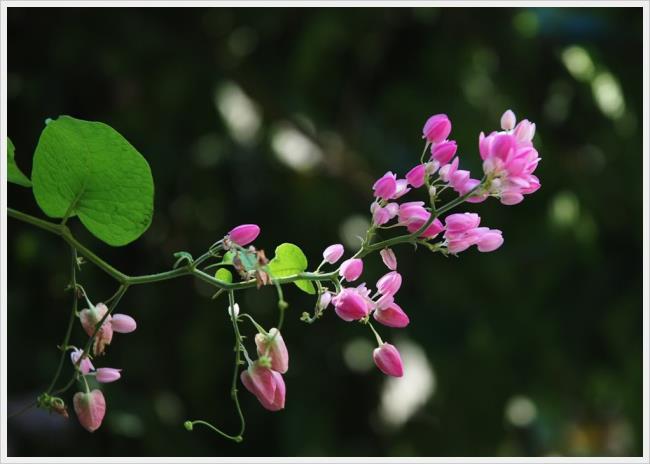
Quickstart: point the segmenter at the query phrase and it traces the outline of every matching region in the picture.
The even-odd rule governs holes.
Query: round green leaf
[[[268,264],[268,268],[272,277],[284,277],[300,273],[306,270],[308,266],[307,258],[299,247],[290,243],[284,243],[275,248],[275,256]],[[315,290],[312,282],[307,280],[299,280],[294,282],[297,287],[309,294],[314,294]]]
[[[42,133],[35,152],[32,173],[33,191],[38,204],[47,216],[57,218],[77,216],[89,231],[104,242],[114,246],[122,246],[138,238],[150,225],[153,213],[153,180],[148,163],[136,149],[116,131],[106,124],[81,120],[66,116],[49,121]]]
[[[20,185],[26,187],[31,187],[32,184],[28,177],[20,170],[15,161],[15,148],[11,140],[7,136],[7,180],[12,183]]]

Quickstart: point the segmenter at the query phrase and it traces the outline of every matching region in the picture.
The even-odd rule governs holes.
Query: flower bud
[[[359,278],[363,270],[363,260],[356,258],[350,258],[342,263],[340,268],[339,275],[345,279],[346,281],[351,282]]]
[[[120,379],[121,375],[121,369],[107,368],[98,368],[96,372],[96,380],[101,383],[109,383]]]
[[[98,429],[101,425],[105,414],[106,406],[105,400],[103,394],[100,390],[96,389],[88,393],[82,392],[76,393],[73,398],[73,406],[81,425],[90,432],[93,432]]]
[[[319,297],[318,303],[318,307],[321,311],[325,309],[330,303],[332,299],[332,295],[330,292],[326,291]]]
[[[394,271],[397,267],[397,262],[395,254],[393,250],[389,248],[386,248],[382,250],[381,249],[380,254],[383,262],[387,268]]]
[[[359,320],[365,317],[369,314],[369,306],[364,298],[355,290],[347,288],[342,290],[333,300],[335,311],[340,318],[346,321]]]
[[[255,339],[258,354],[261,356],[267,355],[271,357],[271,368],[280,373],[284,373],[288,370],[289,356],[284,340],[277,328],[272,328],[267,335],[260,333],[256,334]]]
[[[409,184],[415,188],[419,188],[423,185],[425,180],[426,168],[424,164],[419,164],[413,168],[407,173],[405,177]]]
[[[379,292],[384,295],[388,294],[393,295],[398,291],[400,287],[402,282],[402,278],[400,274],[395,271],[391,271],[383,276],[378,280],[376,285]]]
[[[383,343],[380,347],[376,348],[373,352],[373,359],[378,368],[385,374],[390,376],[399,377],[403,377],[403,364],[398,350],[391,344],[387,343]]]
[[[193,423],[190,421],[185,421],[184,424],[185,429],[188,431],[192,431],[193,429]]]
[[[457,152],[457,145],[456,141],[445,141],[432,146],[431,151],[431,159],[438,162],[439,165],[443,165],[448,164]]]
[[[233,308],[234,310],[234,315],[235,319],[239,314],[240,310],[238,303],[235,303],[233,307],[229,306],[228,309],[228,313],[231,318],[233,317]]]
[[[502,129],[507,131],[512,130],[515,126],[516,122],[516,118],[514,112],[509,109],[508,110],[504,112],[502,116],[500,121]]]
[[[231,230],[228,235],[231,241],[239,246],[243,246],[247,245],[255,240],[258,236],[260,232],[260,226],[253,224],[244,224],[236,227]]]
[[[378,309],[374,311],[373,316],[377,321],[386,326],[396,328],[402,328],[407,326],[410,321],[408,317],[401,307],[395,303],[394,303],[383,309]]]
[[[502,232],[500,230],[492,229],[487,232],[479,239],[477,243],[477,247],[480,252],[489,252],[493,251],[497,249],[503,244],[504,240],[502,236]]]
[[[247,370],[242,371],[240,378],[243,384],[258,400],[267,409],[271,411],[276,411],[284,408],[285,403],[286,387],[281,374],[268,368],[260,366],[257,362],[249,366]]]
[[[82,374],[86,375],[92,370],[94,370],[94,367],[88,356],[84,356],[79,365],[79,369]],[[83,354],[83,350],[76,348],[70,353],[72,363],[76,365],[79,360],[80,356]]]
[[[127,315],[123,314],[113,314],[111,321],[112,328],[114,332],[123,333],[129,333],[135,331],[137,327],[136,321],[131,317]]]
[[[383,176],[377,180],[373,186],[374,196],[382,199],[387,200],[391,198],[395,193],[397,188],[396,177],[392,172],[388,172]]]
[[[335,264],[342,256],[344,252],[343,245],[339,244],[334,244],[329,246],[324,250],[323,255],[324,260],[330,264]]]
[[[447,138],[451,131],[451,123],[446,114],[437,114],[430,117],[426,122],[423,128],[423,138],[425,138],[431,143],[439,143]]]

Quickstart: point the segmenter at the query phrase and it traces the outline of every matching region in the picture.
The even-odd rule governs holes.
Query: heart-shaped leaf
[[[284,243],[275,248],[275,256],[268,264],[268,268],[272,277],[284,277],[301,273],[307,269],[308,263],[306,256],[298,246],[290,243]],[[307,280],[299,280],[294,282],[296,286],[307,293],[311,294],[315,294],[315,289],[312,282]]]
[[[58,119],[49,121],[40,138],[35,152],[32,174],[33,190],[37,202],[47,216],[58,218],[77,216],[90,232],[103,241],[114,246],[122,246],[138,238],[150,225],[153,213],[153,201],[154,185],[149,165],[139,152],[119,133],[106,124],[81,120],[62,115]]]

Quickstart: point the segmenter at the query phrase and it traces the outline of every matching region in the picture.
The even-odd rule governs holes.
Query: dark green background
[[[392,169],[402,176],[420,157],[422,124],[428,115],[444,111],[452,120],[462,164],[478,177],[477,133],[497,129],[500,115],[507,107],[537,123],[542,189],[517,206],[506,207],[493,200],[466,209],[480,212],[486,225],[504,231],[505,245],[496,253],[482,254],[473,249],[451,259],[406,247],[396,249],[404,283],[397,300],[412,318],[404,330],[381,330],[387,340],[408,339],[422,348],[436,376],[435,394],[401,427],[391,430],[377,414],[384,377],[374,369],[363,373],[349,368],[342,353],[351,339],[373,339],[365,328],[342,321],[331,313],[311,327],[297,320],[313,301],[293,287],[285,291],[291,305],[284,334],[291,353],[286,411],[269,414],[245,391],[241,396],[249,426],[244,443],[236,445],[200,428],[189,434],[181,426],[186,418],[207,418],[231,432],[238,426],[228,393],[232,358],[232,334],[225,314],[226,300],[210,301],[210,289],[187,278],[129,290],[118,309],[137,318],[140,328],[132,335],[116,335],[106,357],[95,364],[124,368],[122,381],[104,386],[109,410],[103,427],[89,435],[71,418],[68,422],[35,410],[8,422],[9,455],[283,455],[287,456],[640,455],[642,414],[642,10],[638,8],[544,9],[304,9],[8,8],[8,126],[19,165],[29,174],[31,157],[46,118],[62,114],[106,122],[123,134],[150,162],[156,185],[153,226],[135,243],[115,250],[97,241],[74,219],[70,225],[83,242],[126,273],[141,274],[170,269],[175,251],[187,250],[197,255],[237,223],[257,222],[263,231],[257,243],[270,253],[283,240],[299,244],[315,266],[325,245],[341,240],[340,223],[356,215],[367,215],[373,179]],[[54,371],[70,305],[70,295],[63,290],[69,276],[68,249],[57,237],[8,219],[8,390],[10,413],[45,389]],[[215,90],[234,83],[259,107],[261,122],[257,138],[247,145],[236,142],[215,105]],[[625,109],[614,114],[601,111],[595,99],[599,83],[574,78],[561,59],[569,46],[580,46],[593,59],[596,76],[611,73],[624,99]],[[278,124],[289,124],[321,146],[324,161],[308,171],[297,171],[275,157],[271,142]],[[241,293],[240,305],[268,326],[276,319],[273,289]],[[507,402],[520,394],[530,399],[538,410],[535,420],[526,427],[515,427],[505,416]],[[88,264],[79,279],[97,301],[114,292],[115,283]],[[9,185],[9,206],[39,215],[30,190]],[[378,257],[367,259],[365,279],[371,283],[384,271]],[[77,324],[72,339],[80,345],[85,337]]]

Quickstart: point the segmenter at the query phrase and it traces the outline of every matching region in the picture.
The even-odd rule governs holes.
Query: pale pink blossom
[[[496,229],[490,229],[486,227],[479,227],[480,221],[480,216],[475,213],[456,213],[445,217],[446,228],[444,236],[447,242],[447,248],[450,253],[456,254],[466,250],[471,246],[476,245],[480,252],[488,252],[493,251],[500,247],[503,243],[503,239],[501,231]]]
[[[388,269],[393,270],[397,270],[397,261],[396,256],[393,250],[389,248],[386,248],[380,251],[380,255],[384,264],[385,264]]]
[[[101,302],[90,308],[84,309],[78,314],[83,328],[90,337],[95,333],[95,327],[102,319],[108,311],[107,306]],[[107,315],[97,332],[93,344],[93,352],[98,355],[104,352],[106,346],[110,345],[113,335],[113,328],[111,322],[113,316]]]
[[[341,264],[339,273],[342,278],[349,282],[356,280],[359,278],[363,271],[363,260],[356,258],[350,258]]]
[[[399,377],[403,377],[403,364],[398,349],[391,344],[387,343],[384,343],[373,351],[373,359],[377,367],[385,374],[390,376]]]
[[[398,199],[403,196],[411,190],[408,186],[409,184],[407,179],[398,179],[396,182],[396,190],[391,199]]]
[[[72,363],[76,366],[79,361],[78,367],[80,372],[85,375],[89,373],[92,370],[94,370],[94,366],[86,354],[83,358],[80,363],[79,359],[83,353],[83,350],[76,348],[74,348],[70,355]]]
[[[258,333],[255,337],[255,341],[258,354],[261,356],[270,356],[271,360],[271,368],[276,371],[283,374],[288,371],[289,354],[282,336],[277,328],[271,328],[267,334]]]
[[[73,398],[73,406],[81,425],[90,432],[93,432],[101,426],[106,410],[106,405],[103,393],[99,390],[96,389],[88,393],[82,392],[76,393]]]
[[[318,302],[318,309],[323,310],[328,307],[332,299],[332,295],[328,290],[320,295]]]
[[[231,230],[228,235],[229,239],[234,243],[240,246],[244,246],[254,241],[258,236],[260,232],[260,226],[253,224],[244,224],[236,227]]]
[[[502,129],[506,131],[512,130],[515,126],[516,122],[516,118],[514,112],[509,109],[504,112],[502,116],[500,121]]]
[[[384,295],[388,294],[392,295],[396,294],[400,287],[401,287],[402,279],[401,275],[395,271],[391,271],[383,276],[377,281],[376,285],[378,292]]]
[[[109,368],[98,368],[96,371],[96,380],[101,383],[109,383],[120,379],[121,375],[121,369]]]
[[[398,328],[406,327],[410,321],[408,317],[401,307],[395,303],[393,303],[382,309],[379,308],[374,311],[373,316],[380,323],[389,327]]]
[[[135,331],[137,327],[136,321],[131,317],[127,315],[123,314],[113,314],[111,321],[112,328],[114,332],[123,333],[129,333]]]
[[[433,143],[439,143],[447,138],[451,131],[451,123],[446,114],[437,114],[428,118],[423,128],[423,138],[427,139],[428,142]]]
[[[343,245],[339,244],[334,244],[329,246],[324,250],[323,255],[324,260],[330,264],[335,264],[341,258],[344,253],[344,249]]]
[[[283,378],[281,374],[269,368],[260,365],[259,362],[255,362],[245,370],[241,372],[240,378],[243,384],[258,400],[265,408],[271,411],[277,411],[283,409],[285,405],[286,387]]]

